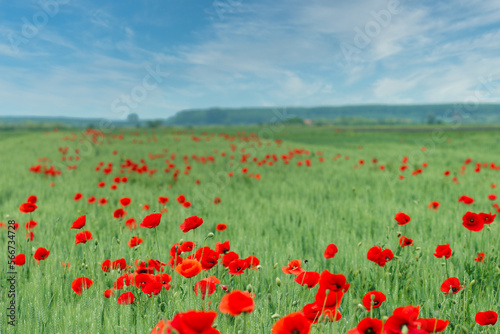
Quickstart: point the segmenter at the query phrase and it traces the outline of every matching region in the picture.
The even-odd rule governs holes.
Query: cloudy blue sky
[[[464,102],[468,100],[500,103],[500,2],[496,0],[419,1],[415,0],[285,0],[281,1],[255,0],[125,0],[58,0],[16,1],[0,0],[0,115],[72,116],[122,119],[132,111],[142,118],[161,118],[170,116],[182,109],[212,107],[324,105]]]

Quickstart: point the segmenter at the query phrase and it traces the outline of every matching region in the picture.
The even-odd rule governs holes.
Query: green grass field
[[[0,265],[0,333],[149,333],[159,321],[189,310],[218,310],[219,302],[225,293],[220,287],[203,301],[193,290],[194,283],[213,275],[231,290],[248,290],[255,294],[255,308],[252,313],[235,317],[219,313],[214,323],[221,333],[269,333],[278,319],[315,301],[316,288],[308,289],[294,282],[295,276],[286,274],[280,269],[294,259],[301,259],[304,270],[344,274],[350,286],[338,308],[343,318],[336,322],[319,322],[311,327],[311,333],[346,333],[371,313],[359,304],[368,291],[379,290],[388,297],[381,307],[372,311],[372,317],[382,319],[390,316],[395,308],[409,305],[420,306],[420,317],[445,319],[451,321],[444,333],[500,333],[499,325],[481,327],[473,320],[477,312],[500,309],[499,229],[497,220],[479,232],[468,231],[462,224],[462,217],[467,211],[495,213],[494,202],[487,195],[500,193],[492,184],[500,183],[500,170],[490,168],[490,164],[500,165],[500,134],[496,131],[460,132],[445,128],[416,133],[336,131],[332,128],[276,127],[214,128],[187,130],[159,129],[155,132],[129,129],[98,137],[96,145],[82,132],[0,132],[0,219],[6,226],[13,219],[20,225],[15,235],[15,254],[26,254],[26,264],[15,267],[16,325],[10,326],[5,311],[9,305],[8,231],[5,226],[0,232],[3,256]],[[171,288],[149,298],[137,288],[129,286],[108,299],[103,294],[122,273],[101,271],[102,261],[124,258],[135,271],[134,260],[158,259],[168,263],[172,245],[183,240],[193,240],[198,248],[229,240],[231,249],[243,258],[253,255],[260,260],[260,270],[247,269],[242,275],[230,275],[221,264],[192,278],[184,278],[167,265],[164,272],[172,276]],[[382,267],[367,259],[367,252],[373,245],[391,249],[396,257]],[[74,245],[77,231],[69,227],[81,215],[87,215],[85,228],[94,236],[88,243]],[[439,288],[448,277],[457,277],[465,287],[455,294],[444,295]],[[144,216],[167,208],[156,230],[139,227]],[[72,281],[83,276],[93,280],[93,285],[78,296],[71,288]],[[195,230],[183,234],[179,225],[194,214],[205,222]],[[61,175],[53,176],[30,172],[29,167],[45,163],[61,171]],[[132,172],[120,167],[127,159],[156,171],[152,174]],[[437,245],[449,244],[454,253],[447,263],[433,255]],[[123,196],[132,198],[124,219],[117,219],[112,216]],[[18,208],[31,195],[37,195],[37,208],[33,213],[21,213]],[[117,297],[128,290],[137,297],[132,305],[117,305]],[[47,248],[51,254],[38,264],[32,256],[39,247]],[[37,221],[32,242],[27,241],[25,225],[28,220]],[[394,218],[399,211],[411,216],[410,224],[398,226]],[[324,259],[325,247],[333,242],[339,249],[334,258]],[[402,248],[399,244],[400,234],[412,239],[414,245]],[[133,249],[126,244],[134,236],[142,237],[143,243]],[[59,147],[69,147],[65,157],[80,156],[79,160],[63,161]],[[89,196],[107,199],[107,205],[86,203]],[[126,176],[129,180],[110,190],[115,176]],[[180,205],[176,199],[182,193],[192,205],[189,209]],[[470,206],[457,201],[462,194],[476,199]],[[137,229],[129,230],[124,223],[129,218],[137,219]],[[285,164],[281,156],[295,150],[299,151]],[[441,203],[437,211],[427,208],[432,200]],[[157,201],[159,196],[170,197],[165,207]],[[484,263],[474,261],[480,251],[485,253]],[[408,169],[401,171],[403,157],[408,157]],[[216,224],[227,224],[226,231],[216,231]],[[106,175],[101,169],[113,163],[112,171]],[[84,196],[79,202],[73,199],[77,192]],[[172,177],[176,168],[180,170],[177,181]],[[191,168],[186,175],[185,155]],[[170,163],[176,164],[168,173],[164,171]],[[258,166],[253,157],[267,162]],[[214,162],[200,160],[213,155]],[[246,162],[241,161],[242,154],[249,154]],[[476,163],[481,163],[481,170],[475,173]],[[220,197],[222,203],[214,204],[215,197]],[[102,188],[97,186],[102,180],[107,184]],[[411,175],[420,167],[423,173]],[[105,166],[95,171],[100,161]],[[150,154],[163,156],[152,160]],[[72,264],[64,269],[62,262]]]

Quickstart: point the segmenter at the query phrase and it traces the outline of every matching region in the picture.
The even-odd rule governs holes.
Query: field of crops
[[[104,134],[98,131],[0,132],[0,237],[2,248],[0,282],[0,333],[272,333],[276,334],[319,333],[499,333],[499,323],[495,324],[500,305],[500,241],[497,214],[500,182],[499,131],[461,132],[444,128],[426,132],[357,132],[322,128],[266,127],[143,130],[127,129]]]

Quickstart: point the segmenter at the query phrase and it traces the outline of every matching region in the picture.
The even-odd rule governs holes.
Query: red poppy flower
[[[113,217],[119,219],[123,218],[127,213],[126,211],[125,211],[121,208],[117,209],[116,209],[113,214]]]
[[[219,254],[215,251],[213,250],[209,247],[202,247],[197,250],[195,256],[194,254],[194,258],[199,261],[202,266],[203,269],[206,270],[210,269],[215,266],[218,262]],[[192,254],[189,258],[193,258]]]
[[[221,201],[220,197],[216,197],[214,200],[214,204],[216,204],[216,205],[221,203]]]
[[[487,311],[483,312],[478,312],[475,317],[475,322],[482,326],[491,325],[495,325],[498,319],[498,313],[493,311]]]
[[[484,222],[478,214],[468,211],[463,217],[463,226],[467,228],[468,230],[477,232],[482,230],[484,227]]]
[[[185,196],[181,194],[181,196],[180,194],[177,198],[178,203],[183,204],[185,201]]]
[[[485,213],[479,213],[479,217],[481,221],[482,220],[484,224],[491,224],[494,220],[496,216],[496,214],[493,214],[493,216],[490,212],[489,214]]]
[[[160,273],[162,274],[157,274],[155,277],[163,286],[166,290],[169,290],[170,288],[170,284],[168,284],[172,279],[173,278],[169,275],[165,273]]]
[[[359,322],[356,328],[354,328],[350,330],[348,330],[347,334],[382,334],[383,332],[383,324],[382,320],[367,317]]]
[[[165,205],[169,200],[169,198],[167,197],[159,196],[158,199],[159,203],[163,205]]]
[[[149,210],[149,208],[150,208],[148,204],[144,204],[143,208],[141,209],[145,211]]]
[[[119,201],[121,205],[125,207],[129,205],[131,203],[131,199],[128,197],[123,197],[125,198],[121,198]]]
[[[183,207],[187,208],[191,206],[191,202],[187,201],[182,204],[183,206]]]
[[[101,268],[104,272],[110,272],[111,262],[109,259],[107,259],[102,263]]]
[[[187,278],[193,277],[200,273],[202,271],[202,267],[199,261],[192,259],[184,259],[181,264],[177,265],[175,269],[176,272],[183,276]]]
[[[197,296],[200,294],[202,299],[205,299],[206,295],[211,295],[215,292],[216,288],[216,286],[215,282],[211,279],[204,279],[197,282],[194,287],[194,291]]]
[[[180,226],[181,230],[185,233],[193,229],[195,229],[203,224],[203,219],[196,216],[192,216],[190,217],[185,219],[183,223]]]
[[[29,231],[35,227],[37,226],[37,222],[32,220],[31,220],[26,223],[25,228]]]
[[[21,266],[25,264],[25,254],[18,254],[18,255],[13,258],[15,259],[12,259],[12,263],[18,266]]]
[[[159,225],[161,217],[161,214],[159,213],[154,213],[145,217],[140,225],[142,227],[151,228],[155,228]]]
[[[376,291],[372,291],[367,293],[363,296],[362,303],[363,305],[369,312],[372,307],[374,309],[380,307],[382,303],[386,300],[386,296],[382,292]]]
[[[296,277],[294,281],[299,284],[302,285],[306,285],[308,289],[309,288],[312,288],[318,284],[320,276],[320,274],[316,272],[312,271],[306,271],[308,272],[303,272],[297,276]]]
[[[131,292],[127,292],[120,295],[117,300],[117,303],[121,305],[129,305],[133,303],[135,298],[134,294]]]
[[[375,246],[371,248],[370,248],[367,254],[367,259],[378,264],[378,265],[382,267],[386,265],[385,264],[393,259],[393,252],[389,249],[382,250],[380,246]]]
[[[477,259],[476,257],[474,260],[474,261],[482,263],[484,263],[485,253],[482,252],[478,253]]]
[[[338,251],[337,246],[334,244],[329,244],[326,248],[324,252],[324,256],[326,259],[333,258],[334,258],[336,254]]]
[[[430,210],[431,209],[435,211],[437,211],[440,205],[440,203],[436,201],[432,201],[428,206]]]
[[[395,219],[396,220],[398,225],[405,225],[410,222],[411,218],[407,214],[400,212],[396,214]]]
[[[466,286],[461,286],[458,278],[454,277],[446,279],[441,286],[441,290],[446,296],[451,290],[452,294],[456,294],[460,289],[465,287]]]
[[[84,225],[85,227],[86,221],[86,216],[84,215],[82,216],[81,216],[75,220],[70,228],[71,229],[81,229]]]
[[[465,195],[461,196],[458,200],[458,202],[463,202],[465,204],[469,205],[473,203],[474,201],[474,199]]]
[[[227,225],[225,224],[217,224],[216,229],[218,231],[224,231],[227,227]]]
[[[111,298],[109,297],[114,296],[114,289],[108,289],[104,291],[104,294],[105,298]]]
[[[215,311],[190,311],[183,313],[177,313],[171,321],[167,321],[167,323],[161,324],[161,321],[156,325],[151,334],[169,334],[172,327],[176,333],[183,334],[199,334],[220,334],[220,332],[212,327],[213,322],[218,315]]]
[[[107,184],[104,182],[99,182],[98,185],[98,187],[103,187]]]
[[[416,320],[420,323],[420,329],[421,329],[427,332],[432,333],[440,332],[444,331],[450,322],[451,321],[432,318],[420,318]]]
[[[30,239],[28,240],[33,241],[34,237],[34,233],[33,232],[29,230],[27,234],[26,235],[26,240]]]
[[[423,334],[427,332],[418,330],[420,324],[417,320],[419,313],[421,307],[409,305],[404,307],[399,307],[394,310],[392,315],[388,318],[384,325],[384,329],[386,333],[391,333],[398,334],[403,333],[403,329],[406,327],[408,333]]]
[[[112,287],[116,290],[123,289],[125,285],[126,286],[130,286],[131,282],[131,277],[132,275],[125,274],[119,277],[118,277],[114,283],[114,287]]]
[[[319,281],[320,289],[328,290],[336,292],[338,291],[347,292],[350,286],[350,285],[346,283],[346,277],[341,274],[334,274],[328,271],[329,270],[325,270],[321,273]]]
[[[255,269],[253,270],[258,270],[258,268],[257,268],[260,262],[258,258],[254,256],[250,256],[243,260],[248,263],[248,268]]]
[[[112,262],[112,269],[115,270],[123,270],[127,268],[126,260],[123,258],[121,259],[119,259]]]
[[[296,259],[291,261],[288,264],[288,266],[284,266],[282,267],[282,271],[286,274],[298,275],[305,271],[301,266],[301,260]]]
[[[80,193],[76,193],[74,196],[74,201],[78,201],[82,199],[83,195]]]
[[[231,261],[228,266],[228,273],[232,275],[239,275],[244,273],[244,272],[248,267],[248,263],[243,259],[236,259],[232,261]]]
[[[85,289],[89,289],[91,285],[92,287],[93,282],[92,280],[86,277],[79,277],[72,282],[71,287],[73,290],[77,295],[81,295],[83,290]]]
[[[104,205],[107,204],[107,199],[105,198],[101,198],[98,200],[98,204],[100,205]]]
[[[33,195],[30,195],[27,199],[26,203],[27,201],[27,203],[36,204],[37,200],[37,196]]]
[[[234,290],[234,291],[223,296],[220,302],[219,309],[222,313],[227,313],[233,316],[239,315],[243,312],[250,313],[254,310],[255,304],[252,295],[247,291]]]
[[[75,237],[75,245],[81,243],[85,243],[88,241],[93,239],[93,237],[90,231],[84,231],[77,233]]]
[[[41,247],[39,247],[36,251],[34,255],[34,257],[37,261],[38,262],[41,260],[45,260],[49,255],[50,253],[51,252],[46,249]]]
[[[401,247],[404,247],[413,245],[413,240],[404,236],[403,236],[399,239],[399,243]]]
[[[137,227],[137,226],[135,218],[131,218],[127,220],[126,219],[125,224],[130,230],[138,228]]]
[[[230,251],[230,242],[228,241],[226,241],[222,243],[220,242],[216,242],[215,247],[215,251],[220,254],[226,253]]]
[[[438,258],[440,258],[444,257],[447,259],[449,259],[451,257],[452,253],[452,251],[449,244],[445,244],[447,245],[438,245],[434,253],[434,256]]]
[[[35,204],[31,203],[22,203],[19,208],[20,212],[25,213],[29,213],[34,211],[38,208],[37,207]]]
[[[272,330],[272,334],[309,334],[311,325],[310,321],[300,312],[296,312],[287,315],[279,320],[273,325]]]
[[[128,242],[128,246],[131,248],[132,248],[142,243],[143,241],[142,239],[137,237],[138,236],[135,236],[131,238]]]
[[[90,196],[87,200],[88,203],[91,204],[95,202],[96,200],[97,199],[93,196]]]
[[[488,199],[492,200],[496,200],[497,196],[498,195],[493,194],[489,194],[491,195],[488,195]]]
[[[231,262],[237,259],[239,259],[239,255],[236,253],[231,251],[223,255],[222,262],[224,267],[228,267]]]
[[[178,248],[178,252],[179,250],[181,254],[182,253],[191,252],[193,249],[195,245],[194,242],[190,241],[183,241],[181,245]],[[217,246],[216,244],[216,248],[217,250]],[[175,253],[175,250],[174,251]]]

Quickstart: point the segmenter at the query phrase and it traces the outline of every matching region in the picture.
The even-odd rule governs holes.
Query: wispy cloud
[[[425,3],[401,0],[397,9],[384,23],[376,16],[389,9],[390,2],[386,0],[356,0],[349,2],[334,2],[325,0],[266,2],[262,0],[246,1],[228,0],[215,4],[208,2],[151,2],[118,4],[110,1],[76,1],[60,8],[60,13],[46,24],[34,38],[17,52],[11,46],[7,37],[9,33],[22,31],[22,17],[30,18],[38,6],[17,4],[1,16],[0,39],[0,96],[3,105],[0,114],[30,114],[81,115],[110,118],[125,117],[112,112],[110,105],[116,98],[130,93],[147,75],[146,66],[158,66],[170,75],[134,109],[143,118],[167,117],[180,109],[215,106],[276,105],[323,105],[327,104],[459,102],[464,96],[474,94],[481,78],[490,75],[500,64],[499,27],[500,4],[493,0]],[[366,45],[359,47],[352,58],[347,61],[341,45],[356,46],[357,35],[378,23],[379,29],[371,32]],[[498,94],[491,93],[480,102],[500,101]]]

